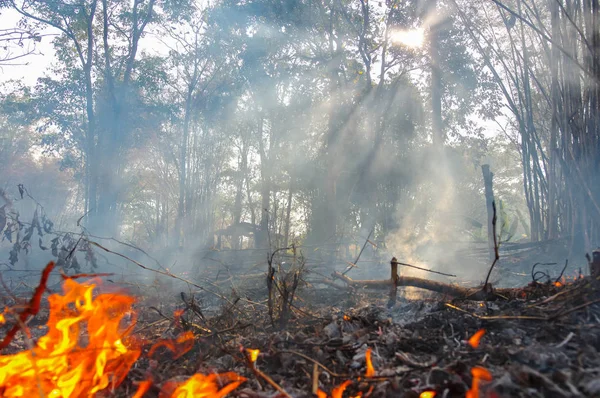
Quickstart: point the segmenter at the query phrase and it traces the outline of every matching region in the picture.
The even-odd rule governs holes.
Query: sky
[[[0,66],[0,83],[13,79],[20,80],[27,85],[33,85],[39,77],[43,76],[45,71],[49,68],[54,58],[54,50],[52,44],[53,36],[43,36],[41,42],[36,44],[36,49],[35,53],[23,58],[16,60],[12,64]],[[4,29],[17,26],[20,16],[16,11],[9,9],[3,10],[0,16],[0,26]],[[42,33],[50,35],[54,33],[52,29],[48,29]]]

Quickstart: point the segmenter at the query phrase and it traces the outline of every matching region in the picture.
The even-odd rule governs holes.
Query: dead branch
[[[491,300],[495,299],[495,295],[485,294],[483,290],[479,288],[466,288],[462,287],[416,277],[406,276],[399,276],[396,281],[396,287],[401,286],[407,286],[420,288],[456,297],[467,298],[470,300]],[[394,285],[393,279],[379,280],[354,280],[336,271],[331,277],[344,281],[350,286],[357,288],[388,289]]]

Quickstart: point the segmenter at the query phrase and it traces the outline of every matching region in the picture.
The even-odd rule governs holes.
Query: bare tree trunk
[[[269,232],[270,203],[271,187],[271,172],[269,162],[264,144],[264,119],[262,115],[259,117],[258,126],[259,152],[261,161],[261,213],[260,230],[257,235],[256,244],[257,248],[267,248],[269,244],[268,238]]]
[[[547,239],[554,239],[558,237],[557,193],[557,186],[558,182],[557,175],[557,161],[558,151],[557,144],[559,131],[559,107],[560,95],[558,77],[559,62],[560,52],[558,48],[558,42],[560,39],[560,32],[558,2],[559,0],[550,0],[551,12],[552,34],[553,41],[551,55],[551,98],[552,114],[550,140],[549,151],[549,167],[547,179],[548,183],[548,218]]]
[[[293,196],[293,180],[294,179],[290,178],[288,193],[285,219],[284,242],[283,247],[289,247],[289,241],[291,225],[291,212]]]

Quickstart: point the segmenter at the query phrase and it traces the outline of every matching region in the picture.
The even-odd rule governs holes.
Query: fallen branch
[[[397,273],[398,262],[394,256],[391,261],[391,278],[384,280],[354,280],[338,272],[332,274],[332,278],[342,280],[348,285],[355,288],[392,289],[390,293],[390,305],[395,304],[395,291],[398,286],[407,286],[420,288],[459,298],[478,301],[493,301],[500,298],[507,299],[517,297],[522,297],[523,289],[493,289],[489,283],[482,288],[467,288],[454,285],[421,278],[408,276],[399,276]]]
[[[399,276],[396,281],[396,287],[401,286],[407,286],[420,288],[456,297],[463,297],[472,300],[491,300],[480,288],[466,288],[462,287],[416,277],[404,276]],[[332,277],[342,280],[350,286],[358,288],[388,289],[394,285],[393,279],[379,280],[354,280],[336,271]]]

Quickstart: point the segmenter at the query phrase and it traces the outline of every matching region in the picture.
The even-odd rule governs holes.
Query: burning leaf
[[[166,382],[161,393],[159,394],[159,398],[200,398],[204,397],[219,398],[224,397],[235,389],[247,379],[232,372],[221,374],[212,374],[207,376],[200,374],[196,374],[190,377],[187,381],[180,383],[173,381]],[[229,383],[221,389],[219,385],[224,383]]]
[[[131,309],[134,298],[118,293],[102,294],[93,299],[94,284],[80,284],[73,280],[66,279],[63,286],[64,295],[53,294],[48,297],[50,311],[47,334],[40,338],[33,349],[12,355],[0,356],[0,394],[4,397],[32,397],[37,396],[62,397],[75,397],[92,396],[109,386],[114,387],[120,384],[140,354],[139,348],[128,348],[126,342],[131,329],[122,330],[125,316]],[[29,307],[39,308],[38,289]]]
[[[419,398],[434,398],[436,395],[436,393],[437,392],[428,390],[429,391],[424,391],[420,394]]]
[[[368,348],[365,354],[366,365],[366,369],[365,376],[368,378],[374,377],[375,373],[375,370],[372,363],[371,358],[371,348]]]
[[[469,345],[473,348],[478,348],[481,339],[486,332],[485,329],[479,329],[468,341]]]

